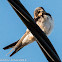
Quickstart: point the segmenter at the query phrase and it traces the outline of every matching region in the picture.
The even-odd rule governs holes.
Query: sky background
[[[9,62],[12,62],[11,59],[25,59],[28,61],[20,61],[23,62],[48,62],[44,55],[40,49],[36,42],[34,42],[25,47],[21,50],[11,57],[8,56],[12,53],[10,53],[7,57],[6,54],[12,49],[4,50],[3,51],[3,47],[4,47],[18,40],[22,37],[26,30],[26,27],[17,15],[10,5],[7,1],[8,0],[0,0],[0,60],[4,59],[8,60],[6,59],[9,59]],[[54,46],[61,60],[62,60],[62,0],[20,0],[23,4],[25,7],[29,12],[32,16],[33,17],[35,16],[33,14],[36,7],[44,7],[47,12],[48,12],[53,16],[54,20],[54,25],[55,23],[54,28],[50,36],[48,36],[51,41],[51,42]],[[3,61],[6,62],[8,61]],[[13,62],[15,62],[14,60]],[[19,62],[18,60],[17,62]]]

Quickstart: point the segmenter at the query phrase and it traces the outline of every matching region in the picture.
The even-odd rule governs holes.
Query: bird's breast
[[[49,17],[42,18],[42,16],[39,20],[38,18],[37,24],[42,30],[45,34],[46,32],[46,35],[50,34],[51,31],[53,27],[53,20]]]

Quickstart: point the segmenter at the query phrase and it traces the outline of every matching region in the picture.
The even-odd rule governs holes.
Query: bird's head
[[[43,7],[37,7],[34,12],[34,18],[36,18],[42,16],[43,13],[47,13],[46,12]]]

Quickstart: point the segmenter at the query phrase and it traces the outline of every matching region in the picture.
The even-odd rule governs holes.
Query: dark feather
[[[11,48],[15,46],[19,40],[3,48],[5,50]]]

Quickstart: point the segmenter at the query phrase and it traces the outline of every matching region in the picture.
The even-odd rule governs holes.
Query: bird
[[[34,11],[34,20],[36,24],[41,28],[39,29],[43,29],[42,30],[46,35],[46,36],[50,35],[50,34],[52,31],[54,27],[54,20],[52,16],[48,13],[47,13],[43,7],[37,7]],[[14,50],[14,52],[9,56],[11,57],[12,56],[21,49],[27,45],[35,41],[36,41],[36,39],[27,27],[25,34],[17,41],[3,48],[5,50],[11,48],[13,49],[7,54],[7,55]]]

